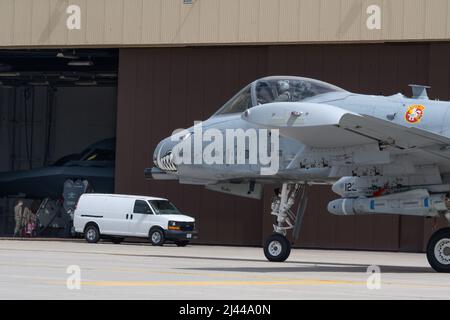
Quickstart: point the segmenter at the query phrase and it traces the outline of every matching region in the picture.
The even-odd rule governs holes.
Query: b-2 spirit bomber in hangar
[[[267,240],[264,247],[265,256],[271,261],[284,261],[289,257],[291,245],[285,235],[291,229],[297,239],[307,203],[306,188],[312,184],[329,184],[341,198],[328,204],[328,212],[337,215],[357,215],[384,214],[435,217],[443,216],[450,222],[450,102],[429,100],[425,86],[412,85],[413,97],[409,98],[401,94],[383,96],[356,94],[327,83],[308,78],[275,76],[258,80],[245,87],[210,118],[186,130],[178,132],[160,142],[154,153],[155,168],[146,169],[146,177],[155,179],[176,180],[183,184],[205,185],[209,189],[246,197],[261,198],[263,183],[281,183],[282,187],[276,190],[271,208],[276,220],[273,233]],[[434,269],[440,272],[450,272],[450,228],[444,228],[434,233],[427,246],[428,261]],[[197,156],[203,152],[203,158],[207,150],[214,159],[223,161],[198,161]],[[219,135],[238,140],[237,146],[231,147]],[[210,148],[212,144],[225,146],[223,152]],[[297,197],[299,201],[298,210],[292,210]],[[229,130],[235,130],[236,135],[228,135]],[[272,170],[276,162],[276,170]]]

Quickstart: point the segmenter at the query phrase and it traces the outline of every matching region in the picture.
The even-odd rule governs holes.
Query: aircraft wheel
[[[289,257],[291,250],[291,245],[287,238],[283,234],[273,233],[266,241],[264,247],[264,253],[267,259],[272,262],[283,262]]]
[[[427,258],[429,263],[434,270],[441,273],[450,273],[450,228],[445,228],[437,231],[432,235],[428,243],[427,248]]]

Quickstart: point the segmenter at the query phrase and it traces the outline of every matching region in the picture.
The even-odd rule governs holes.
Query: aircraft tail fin
[[[430,86],[418,85],[411,84],[409,85],[412,89],[413,95],[413,99],[424,99],[428,100],[429,98],[428,99],[427,89],[428,89],[432,88]]]

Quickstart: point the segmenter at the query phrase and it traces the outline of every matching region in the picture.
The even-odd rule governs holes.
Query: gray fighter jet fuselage
[[[332,190],[342,198],[328,204],[329,213],[340,215],[377,214],[393,214],[431,217],[444,216],[450,221],[450,102],[429,100],[424,86],[413,86],[413,99],[400,94],[385,96],[356,94],[317,80],[297,77],[282,77],[278,76],[257,80],[243,89],[210,118],[186,130],[181,130],[159,143],[154,154],[155,168],[146,170],[146,175],[158,179],[172,179],[184,184],[205,185],[208,189],[246,197],[261,198],[263,183],[282,183],[283,186],[272,204],[272,214],[277,217],[273,234],[266,243],[265,256],[272,261],[283,261],[289,256],[290,246],[285,237],[287,230],[294,229],[294,237],[298,236],[307,198],[305,190],[308,184],[332,184]],[[450,229],[445,229],[445,237],[438,235],[430,240],[429,261],[436,270],[450,272]],[[297,197],[301,200],[296,214],[291,210]]]

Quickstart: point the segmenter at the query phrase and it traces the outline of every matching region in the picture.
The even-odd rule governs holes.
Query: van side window
[[[145,201],[137,200],[136,199],[133,212],[139,214],[153,214],[149,206]]]

